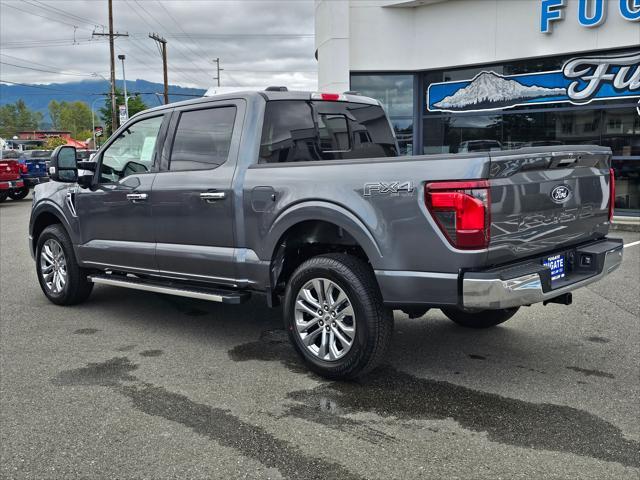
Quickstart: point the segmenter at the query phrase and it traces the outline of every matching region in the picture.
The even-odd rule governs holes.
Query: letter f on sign
[[[542,33],[551,33],[551,22],[555,21],[562,20],[563,16],[563,9],[566,5],[566,0],[541,0],[541,23],[540,27]]]

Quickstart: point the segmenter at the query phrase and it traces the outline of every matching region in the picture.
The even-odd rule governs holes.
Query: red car
[[[20,163],[16,160],[0,160],[0,202],[3,202],[6,198],[14,193],[23,189],[24,187],[24,182],[21,177]]]

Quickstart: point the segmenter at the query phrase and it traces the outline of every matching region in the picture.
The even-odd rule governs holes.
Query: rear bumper
[[[46,176],[41,176],[39,177],[23,177],[24,182],[26,187],[33,187],[39,184],[48,182],[50,177]]]
[[[17,180],[13,180],[9,181],[4,180],[0,180],[0,190],[12,190],[18,188],[23,188],[24,186],[24,181],[21,179]]]
[[[536,261],[501,268],[483,272],[464,272],[462,280],[462,306],[466,308],[483,309],[500,309],[533,304],[546,301],[598,281],[616,269],[621,264],[623,255],[623,242],[618,239],[604,239],[570,251],[579,259],[586,254],[592,259],[588,268],[580,266],[580,260],[577,260],[576,268],[560,283],[552,287],[550,269]]]

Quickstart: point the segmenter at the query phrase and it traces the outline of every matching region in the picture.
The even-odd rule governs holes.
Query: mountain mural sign
[[[503,75],[490,71],[483,71],[470,80],[433,83],[428,87],[426,94],[427,111],[458,112],[469,112],[506,109],[521,105],[534,105],[565,102],[582,105],[595,101],[622,98],[640,98],[640,51],[632,54],[603,57],[580,57],[571,59],[565,63],[561,70],[513,75]]]

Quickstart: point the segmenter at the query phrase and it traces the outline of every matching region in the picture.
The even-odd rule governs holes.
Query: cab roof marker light
[[[322,93],[319,92],[311,94],[311,100],[334,101],[347,101],[347,97],[345,95],[336,93]]]

